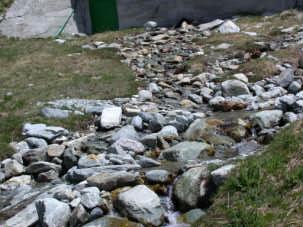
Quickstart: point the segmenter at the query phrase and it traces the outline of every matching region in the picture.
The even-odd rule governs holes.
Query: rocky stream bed
[[[218,20],[195,27],[185,22],[178,29],[157,28],[154,22],[146,23],[146,31],[137,35],[124,37],[119,43],[106,44],[102,42],[90,43],[82,47],[92,49],[117,48],[125,63],[131,67],[145,86],[134,97],[109,100],[93,100],[65,99],[49,102],[42,110],[43,116],[51,118],[66,118],[73,114],[93,114],[96,118],[96,124],[91,126],[88,133],[71,132],[61,127],[27,123],[23,126],[24,141],[11,143],[16,153],[11,157],[0,162],[0,223],[7,227],[48,226],[46,227],[79,226],[190,226],[207,213],[207,209],[211,204],[211,197],[237,165],[238,161],[252,155],[262,154],[262,148],[282,126],[302,118],[303,107],[302,70],[290,64],[277,64],[280,74],[252,83],[244,73],[233,74],[230,78],[222,80],[221,76],[224,72],[237,69],[252,57],[256,57],[256,52],[218,58],[215,64],[209,63],[204,73],[195,74],[188,71],[186,64],[192,58],[205,55],[203,49],[193,41],[198,38],[206,41],[212,33],[244,33],[249,36],[258,35],[251,32],[240,31],[239,27],[230,20],[225,21]],[[302,29],[284,36],[283,40],[258,43],[257,58],[268,57],[267,51],[294,46],[303,41]],[[215,48],[227,49],[232,47],[224,43]]]

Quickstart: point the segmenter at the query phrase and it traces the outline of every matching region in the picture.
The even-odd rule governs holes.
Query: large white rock
[[[36,207],[39,219],[39,223],[41,226],[48,227],[54,227],[58,226],[62,227],[67,226],[71,213],[71,210],[68,204],[59,201],[53,198],[44,198],[46,199],[38,200],[36,203]]]
[[[283,112],[280,110],[266,110],[264,111],[263,111],[256,113],[253,117],[254,124],[259,126],[261,128],[271,128],[279,124],[280,121],[283,115]]]
[[[126,216],[139,222],[143,224],[148,225],[158,226],[162,224],[164,220],[164,211],[160,204],[160,200],[156,193],[152,191],[144,185],[140,185],[119,194],[116,206],[121,213]]]
[[[233,22],[230,20],[226,20],[219,28],[219,32],[224,34],[227,33],[236,33],[240,32],[240,28]]]
[[[122,108],[120,107],[108,107],[110,108],[106,108],[102,111],[101,120],[101,127],[107,129],[113,128],[119,126],[121,122],[122,114]]]

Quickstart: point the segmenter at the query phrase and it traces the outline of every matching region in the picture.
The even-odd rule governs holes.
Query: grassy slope
[[[266,149],[265,153],[259,156],[251,158],[242,162],[239,168],[235,170],[233,175],[220,189],[214,199],[214,203],[205,219],[198,226],[222,226],[245,227],[280,226],[303,226],[303,151],[302,147],[303,141],[303,122],[297,122],[279,133],[272,142]]]
[[[111,32],[97,35],[88,38],[71,40],[62,46],[49,39],[37,39],[19,40],[0,37],[0,79],[1,83],[0,90],[0,159],[8,156],[11,152],[8,146],[9,141],[20,139],[20,129],[23,123],[28,121],[35,122],[42,122],[59,125],[72,129],[81,129],[87,126],[87,117],[76,117],[66,120],[47,120],[42,118],[39,114],[40,107],[36,103],[61,98],[79,98],[108,99],[116,97],[120,97],[129,96],[135,92],[137,87],[133,73],[126,65],[120,62],[120,58],[113,49],[95,50],[93,51],[80,48],[82,44],[97,40],[110,42],[124,35],[134,31],[123,31],[121,32]]]

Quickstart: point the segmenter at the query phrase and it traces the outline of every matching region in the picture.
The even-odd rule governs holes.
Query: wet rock
[[[276,80],[275,80],[277,84],[281,87],[286,88],[293,82],[294,78],[294,71],[291,69],[285,69],[285,70],[281,72],[281,73]]]
[[[187,223],[192,225],[196,224],[196,222],[200,220],[205,214],[206,216],[206,214],[202,209],[196,208],[197,209],[193,209],[187,212],[180,216],[181,217],[177,219],[181,222]]]
[[[240,28],[233,22],[231,20],[227,20],[221,25],[220,25],[219,29],[218,29],[220,33],[226,34],[227,33],[236,33],[240,32]]]
[[[125,138],[120,138],[120,139],[115,142],[115,143],[111,145],[110,150],[110,152],[117,154],[122,154],[120,155],[131,153],[137,154],[141,154],[144,153],[145,149],[144,145],[140,142],[139,141]]]
[[[106,129],[110,129],[116,127],[120,125],[122,117],[122,111],[121,107],[108,107],[110,108],[105,108],[102,112],[100,123],[101,127]]]
[[[94,220],[103,216],[104,214],[103,210],[101,208],[97,207],[95,208],[90,212],[90,216],[89,218],[90,220]]]
[[[41,111],[42,116],[47,117],[45,118],[61,119],[65,119],[69,117],[71,113],[71,111],[59,109],[47,107],[44,107]]]
[[[121,214],[122,214],[143,224],[148,225],[158,226],[162,224],[164,220],[164,211],[161,205],[159,197],[152,191],[144,185],[139,185],[135,187],[119,194],[117,201],[115,205]]]
[[[71,213],[71,211],[69,205],[65,203],[59,201],[53,198],[44,198],[46,199],[38,200],[36,203],[36,207],[39,219],[39,224],[42,226],[48,227],[59,226],[67,226]]]
[[[122,138],[129,139],[137,141],[141,140],[139,135],[136,131],[134,127],[131,125],[127,125],[123,127],[117,132],[112,136],[112,140],[115,141],[116,141]]]
[[[236,166],[233,164],[230,164],[223,166],[211,172],[212,179],[214,183],[218,186],[222,184],[226,180],[228,176],[231,172]]]
[[[62,136],[63,135],[68,135],[68,131],[65,129],[61,127],[49,126],[44,125],[46,124],[34,124],[26,123],[23,127],[23,135],[25,135],[27,137],[33,137],[42,138],[48,141],[51,141],[58,137]]]
[[[170,161],[183,161],[194,160],[202,158],[206,156],[207,156],[207,151],[211,149],[211,146],[205,143],[199,142],[192,142],[184,141],[170,148],[166,149],[161,153],[160,158]]]
[[[265,110],[267,111],[262,111],[255,114],[252,116],[255,125],[257,125],[262,129],[267,128],[271,128],[275,126],[279,125],[281,119],[283,115],[283,112],[280,110]]]
[[[224,97],[238,96],[241,95],[250,95],[250,92],[246,84],[243,82],[239,80],[227,80],[222,83],[222,92]]]
[[[177,203],[177,206],[182,210],[186,210],[199,207],[202,207],[208,204],[207,197],[210,193],[209,188],[209,173],[206,166],[198,167],[189,169],[189,170],[182,174],[175,184],[173,193]]]
[[[89,219],[89,215],[88,213],[82,205],[81,204],[78,206],[72,211],[69,223],[69,226],[74,227],[80,226],[86,223]]]
[[[95,226],[102,227],[124,226],[131,227],[142,227],[144,226],[138,223],[132,222],[125,218],[110,216],[105,216],[88,223],[82,226],[85,227],[97,227]]]
[[[164,170],[151,170],[147,172],[146,172],[145,176],[148,182],[156,184],[159,183],[163,184],[164,183],[168,183],[170,179],[170,173],[168,171]]]
[[[100,196],[100,192],[98,188],[96,187],[87,187],[80,191],[81,195],[81,204],[88,209],[92,209],[100,205],[102,200]]]
[[[6,178],[8,178],[22,174],[25,170],[24,166],[15,160],[11,159],[7,159],[9,160],[5,160],[4,165],[4,171]]]
[[[31,174],[36,174],[49,171],[49,170],[53,170],[59,173],[61,170],[61,166],[53,163],[41,161],[37,162],[35,162],[30,164],[26,169],[26,173]]]
[[[64,145],[52,144],[48,146],[47,151],[48,156],[52,158],[57,157],[61,157],[64,152],[65,148],[65,146]]]
[[[100,173],[92,176],[87,179],[88,185],[91,186],[95,186],[99,188],[100,190],[111,191],[117,188],[127,186],[131,186],[135,184],[136,184],[138,176],[137,174],[127,172],[123,171],[118,171],[120,172],[108,173]]]

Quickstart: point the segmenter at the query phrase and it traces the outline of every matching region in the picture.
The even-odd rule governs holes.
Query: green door
[[[116,0],[90,0],[90,10],[92,25],[92,32],[95,33],[112,30],[116,30],[119,28],[117,12]]]

